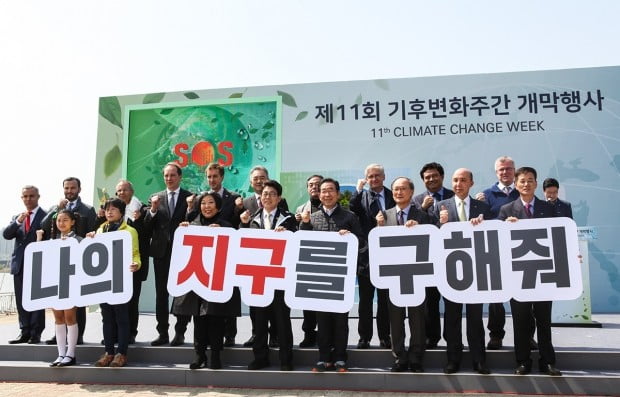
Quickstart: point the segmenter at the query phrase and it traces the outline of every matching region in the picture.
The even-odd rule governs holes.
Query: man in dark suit
[[[41,223],[41,228],[44,232],[44,239],[46,240],[52,237],[51,235],[52,225],[55,222],[58,212],[64,209],[68,209],[79,214],[80,219],[77,225],[76,234],[81,237],[85,237],[87,233],[97,230],[97,215],[95,209],[90,205],[83,203],[79,195],[81,191],[81,181],[75,177],[67,177],[63,182],[63,188],[64,198],[60,200],[59,204],[49,209],[47,214]],[[78,307],[76,317],[78,328],[78,336],[77,345],[83,344],[83,336],[85,331],[86,317],[86,307]],[[56,336],[46,341],[46,344],[56,344]]]
[[[438,219],[438,210],[435,205],[440,201],[448,199],[454,196],[454,192],[443,186],[444,174],[444,170],[441,164],[434,162],[424,164],[420,172],[420,176],[426,187],[426,191],[413,197],[413,202],[421,209],[427,212],[433,223],[437,223]],[[441,339],[440,304],[441,295],[436,287],[426,287],[426,325],[427,349],[436,348],[438,343]]]
[[[307,190],[309,198],[307,202],[297,207],[295,214],[295,218],[298,224],[301,222],[302,214],[306,212],[312,213],[320,211],[320,207],[319,188],[320,184],[324,178],[322,175],[315,174],[307,178]],[[317,326],[316,311],[310,310],[303,310],[303,316],[302,329],[304,333],[304,339],[299,344],[299,348],[308,348],[316,346],[316,328]]]
[[[425,303],[412,307],[399,307],[388,301],[389,318],[391,330],[392,354],[396,359],[391,370],[393,372],[402,372],[409,369],[413,372],[423,372],[423,358],[426,346]],[[418,224],[428,224],[432,222],[427,212],[420,209],[411,202],[414,191],[414,184],[409,178],[399,177],[391,184],[395,206],[387,210],[384,215],[380,211],[376,216],[377,226],[388,226],[403,225],[407,227],[412,227]],[[408,317],[408,323],[410,334],[410,345],[408,350],[405,349],[405,332],[404,323],[405,317]]]
[[[437,205],[440,209],[439,226],[448,222],[464,222],[469,221],[475,225],[480,223],[484,219],[489,219],[491,215],[489,206],[485,203],[474,199],[469,196],[470,189],[474,184],[472,171],[461,167],[455,171],[452,177],[452,187],[456,195],[449,199],[441,201]],[[444,316],[444,338],[447,343],[447,354],[448,362],[444,369],[444,373],[451,374],[459,371],[463,351],[462,336],[462,314],[463,304],[454,302],[444,298],[445,311]],[[486,365],[485,336],[482,314],[483,310],[483,304],[466,304],[466,334],[474,371],[483,374],[491,373]]]
[[[555,368],[555,352],[552,344],[551,321],[552,301],[532,302],[520,302],[512,298],[510,302],[513,320],[515,353],[517,364],[514,374],[523,375],[528,374],[531,370],[531,340],[532,321],[535,322],[537,333],[539,353],[539,372],[554,376],[560,376],[561,372]],[[521,219],[555,217],[555,212],[553,206],[535,196],[537,185],[537,174],[535,169],[530,167],[520,167],[515,174],[516,179],[515,185],[520,195],[518,199],[501,207],[498,219],[515,222]]]
[[[498,182],[482,192],[477,194],[475,198],[488,204],[491,210],[492,219],[496,219],[502,206],[519,198],[519,193],[515,188],[515,164],[513,159],[507,156],[501,156],[494,162],[494,167]],[[490,339],[486,349],[490,350],[497,350],[502,348],[505,331],[505,310],[504,303],[490,303],[488,306],[488,320],[487,327]],[[533,338],[531,344],[535,345]]]
[[[573,219],[571,203],[558,198],[559,183],[556,179],[552,178],[548,178],[543,181],[543,192],[546,199],[548,203],[552,204],[554,208],[556,217],[567,217]]]
[[[365,170],[365,177],[358,180],[356,191],[352,194],[349,204],[350,210],[357,215],[364,234],[364,238],[368,238],[368,234],[376,225],[376,217],[379,212],[383,213],[395,205],[391,190],[384,186],[385,174],[383,165],[378,164],[369,164]],[[359,340],[357,348],[364,349],[369,348],[373,333],[373,304],[375,293],[375,289],[370,280],[368,265],[368,251],[361,252],[358,261],[359,265],[357,274],[359,289],[359,303],[358,310],[359,314],[358,327]],[[388,291],[384,289],[377,289],[377,312],[376,317],[377,331],[381,348],[391,348],[388,306]],[[370,187],[367,191],[363,189],[366,184]]]
[[[241,212],[248,210],[252,217],[262,208],[261,196],[264,184],[269,178],[268,170],[262,166],[254,166],[250,172],[250,183],[254,193],[244,199],[238,198],[236,200],[237,207],[241,206]],[[250,317],[252,325],[252,332],[251,337],[242,345],[245,347],[252,347],[255,339],[255,311],[253,307],[250,307]],[[276,332],[274,327],[270,324],[269,331],[270,336],[269,341],[269,347],[278,347],[278,342]],[[282,197],[278,204],[278,208],[288,211],[288,205],[285,199]]]
[[[166,189],[151,196],[149,204],[150,209],[146,211],[144,218],[144,228],[151,237],[149,253],[153,258],[155,279],[156,301],[156,316],[158,337],[150,343],[154,346],[166,345],[170,340],[170,346],[176,346],[184,344],[184,334],[191,317],[179,315],[175,326],[175,335],[171,342],[168,335],[169,321],[169,297],[167,285],[174,232],[181,222],[185,220],[187,212],[187,199],[192,193],[180,187],[182,176],[182,169],[176,163],[172,162],[165,165],[163,169],[163,175]]]
[[[40,342],[40,337],[45,325],[45,310],[39,310],[31,312],[24,310],[22,303],[24,253],[27,245],[32,242],[36,241],[36,230],[40,228],[40,223],[47,213],[39,207],[38,202],[40,197],[38,189],[34,186],[28,185],[22,188],[22,193],[21,198],[25,207],[25,211],[13,217],[12,221],[3,231],[3,237],[8,240],[15,239],[15,243],[10,264],[14,282],[14,290],[20,330],[20,335],[15,339],[9,341],[10,344],[25,343],[35,344]]]

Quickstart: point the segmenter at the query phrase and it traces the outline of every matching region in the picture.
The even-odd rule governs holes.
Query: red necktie
[[[32,213],[31,211],[28,211],[27,216],[25,220],[25,232],[28,233],[30,229],[31,225],[30,217]]]
[[[532,217],[531,204],[529,203],[525,205],[525,211],[528,218],[530,218]]]

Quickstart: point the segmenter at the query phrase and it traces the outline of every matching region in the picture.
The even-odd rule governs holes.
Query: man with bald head
[[[470,222],[475,225],[479,224],[482,220],[491,218],[490,207],[484,202],[476,200],[469,196],[469,192],[474,183],[472,172],[464,167],[455,171],[452,177],[452,187],[455,194],[452,198],[438,202],[439,214],[439,226],[449,222]],[[444,369],[444,373],[449,374],[459,371],[463,351],[462,336],[462,312],[463,304],[450,301],[444,297],[444,338],[447,343],[447,354],[448,362]],[[483,304],[466,304],[466,333],[472,362],[473,370],[481,374],[489,374],[490,372],[486,365],[485,336],[482,316]]]

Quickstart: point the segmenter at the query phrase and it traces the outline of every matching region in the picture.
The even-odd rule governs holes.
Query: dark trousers
[[[434,344],[438,343],[441,339],[440,305],[441,296],[437,287],[426,287],[425,292],[426,293],[425,306],[426,333],[426,337],[430,343]]]
[[[153,258],[155,279],[156,305],[156,318],[157,324],[156,328],[158,333],[163,336],[168,336],[169,320],[169,295],[167,289],[167,283],[169,272],[171,248],[169,247],[165,256],[161,258]],[[175,333],[183,335],[192,316],[177,315],[177,321],[175,325]]]
[[[268,339],[269,331],[269,321],[273,321],[275,332],[278,337],[279,345],[279,356],[281,364],[292,364],[292,357],[293,337],[290,318],[290,309],[286,304],[284,300],[284,291],[278,290],[274,293],[274,298],[271,304],[265,307],[255,307],[255,327],[256,335],[253,347],[254,356],[256,361],[261,362],[269,362],[269,356]]]
[[[210,345],[212,352],[220,352],[223,348],[224,326],[224,316],[205,315],[201,316],[193,316],[194,322],[194,347],[196,354],[202,357],[205,357],[207,346]]]
[[[31,312],[24,309],[22,304],[23,284],[23,272],[20,273],[13,276],[15,297],[19,324],[21,335],[36,338],[40,338],[41,334],[45,327],[45,310],[39,310]]]
[[[115,354],[115,349],[114,345],[117,340],[118,344],[117,352],[126,356],[128,348],[130,330],[129,329],[129,311],[128,304],[124,304],[112,305],[103,303],[100,305],[102,315],[105,350],[107,354]]]
[[[314,335],[316,334],[316,328],[317,324],[316,311],[308,310],[303,310],[303,316],[302,329],[305,334]]]
[[[251,322],[251,327],[252,333],[251,331],[252,336],[256,336],[256,311],[257,307],[251,306],[249,308],[249,314]],[[272,315],[269,319],[268,333],[271,338],[277,337],[277,333],[275,328],[274,325],[275,320]]]
[[[318,329],[317,338],[319,354],[319,361],[330,363],[347,360],[347,349],[349,328],[348,325],[348,313],[340,313],[322,312],[316,311]]]
[[[555,365],[555,352],[552,344],[551,321],[552,301],[530,302],[520,302],[513,299],[510,301],[513,320],[515,353],[517,363],[531,366],[531,348],[530,341],[532,334],[532,329],[535,327],[537,331],[537,335],[539,351],[539,366],[542,367],[548,364]]]
[[[79,339],[83,339],[84,331],[85,333],[86,321],[86,307],[77,307],[76,314],[76,320],[78,327],[78,337]]]
[[[503,303],[490,303],[488,306],[488,319],[487,328],[489,331],[489,336],[492,338],[496,338],[503,339],[505,334],[505,309]]]
[[[449,362],[460,363],[462,358],[463,347],[462,340],[462,316],[463,304],[450,301],[444,298],[444,304],[445,308],[444,317],[444,332],[443,336],[447,343],[447,354]],[[482,316],[483,308],[483,304],[466,304],[466,334],[471,356],[473,362],[485,363],[485,334]]]
[[[133,291],[132,296],[129,302],[128,301],[129,320],[130,336],[135,338],[138,332],[139,308],[139,302],[142,284],[141,280],[134,276],[133,279]]]
[[[426,343],[425,304],[413,307],[399,307],[389,302],[389,315],[391,327],[392,351],[397,363],[404,364],[408,362],[422,364]],[[405,317],[408,317],[408,325],[410,332],[409,350],[405,348],[405,339],[406,335],[404,325]]]
[[[385,289],[376,289],[372,284],[369,277],[364,275],[358,275],[359,295],[359,303],[358,310],[359,314],[358,331],[360,338],[369,341],[373,338],[373,306],[375,291],[377,291],[377,310],[376,317],[377,331],[379,339],[388,339],[390,336],[390,328],[388,308],[388,291]]]

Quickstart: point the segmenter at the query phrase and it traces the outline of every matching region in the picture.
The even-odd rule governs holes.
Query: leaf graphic
[[[270,132],[268,131],[267,131],[263,133],[261,137],[262,140],[263,138],[263,140],[269,136]]]
[[[285,92],[281,91],[277,91],[277,94],[281,96],[282,98],[282,103],[285,105],[292,107],[297,107],[297,105],[293,97],[289,94]]]
[[[186,92],[183,94],[186,98],[191,99],[197,99],[200,97],[194,92]]]
[[[162,109],[160,112],[161,115],[166,115],[170,114],[173,110],[173,108],[165,108],[167,109]]]
[[[295,121],[298,121],[304,119],[306,116],[307,118],[308,113],[307,111],[303,111],[299,113],[296,118]]]
[[[215,123],[219,120],[216,118],[212,118],[211,121],[211,123]]]
[[[233,120],[237,119],[242,116],[243,116],[243,113],[239,112],[237,112],[231,116],[231,120]]]
[[[375,84],[380,88],[384,90],[389,91],[389,87],[388,80],[374,80]]]
[[[104,156],[104,174],[107,178],[116,171],[121,164],[122,156],[120,149],[117,144]]]
[[[241,98],[243,95],[243,93],[234,93],[230,95],[229,98]]]
[[[161,102],[161,101],[165,95],[165,93],[151,93],[144,96],[142,104],[146,104],[157,103]]]
[[[245,154],[247,154],[248,148],[248,141],[246,140],[244,140],[242,146],[242,152]]]
[[[114,96],[112,97],[104,97],[100,98],[99,105],[99,114],[106,120],[122,129],[121,112],[120,104],[118,98]]]
[[[265,129],[269,129],[273,127],[274,125],[275,124],[271,121],[267,121],[263,127],[261,128]]]
[[[146,180],[145,185],[149,185],[153,182],[153,178],[150,178]]]

